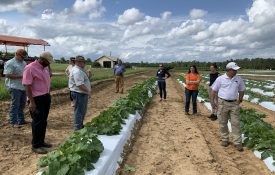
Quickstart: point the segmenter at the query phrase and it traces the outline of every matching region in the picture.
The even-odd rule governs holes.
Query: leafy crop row
[[[100,154],[104,149],[103,145],[97,137],[98,134],[103,135],[114,135],[119,134],[126,119],[128,118],[129,114],[134,114],[136,110],[142,110],[144,107],[151,99],[147,92],[155,93],[154,85],[155,81],[155,78],[150,78],[152,79],[146,80],[142,84],[137,84],[132,88],[128,91],[128,95],[124,98],[119,99],[113,106],[102,112],[90,122],[86,124],[84,128],[80,130],[73,133],[63,144],[53,151],[47,154],[47,156],[41,158],[38,163],[39,166],[44,168],[42,175],[84,175],[85,171],[84,170],[88,171],[94,169],[93,163],[96,163],[100,156]]]
[[[260,114],[258,113],[253,109],[241,109],[241,126],[242,132],[245,136],[244,144],[247,148],[255,150],[261,151],[261,159],[263,160],[271,156],[275,159],[275,128],[273,128],[271,124],[267,123],[262,120],[265,116],[264,114]],[[275,167],[275,162],[273,164]]]

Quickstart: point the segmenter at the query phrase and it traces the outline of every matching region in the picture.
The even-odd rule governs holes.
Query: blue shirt
[[[26,65],[26,64],[23,60],[22,62],[15,59],[17,58],[12,58],[12,59],[6,62],[4,66],[4,74],[7,75],[5,74],[21,75],[21,76],[23,75],[23,71]],[[22,79],[12,79],[6,78],[5,83],[5,85],[9,88],[21,90],[25,90],[25,89],[22,83]]]
[[[124,65],[120,64],[116,64],[118,65],[115,65],[114,70],[114,74],[117,76],[122,76],[125,71],[125,69]]]

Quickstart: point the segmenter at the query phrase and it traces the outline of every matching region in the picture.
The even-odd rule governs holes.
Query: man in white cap
[[[223,76],[218,77],[212,86],[212,92],[211,97],[213,102],[218,94],[218,104],[213,103],[212,106],[213,109],[218,108],[218,112],[217,113],[220,125],[220,132],[222,141],[221,145],[225,147],[229,146],[229,133],[227,123],[230,118],[232,129],[234,147],[239,151],[243,151],[241,136],[240,125],[240,104],[243,99],[245,88],[245,84],[241,77],[237,75],[237,70],[241,68],[234,62],[231,62],[226,65],[226,72]]]
[[[47,124],[47,120],[50,108],[51,103],[50,88],[50,75],[51,75],[50,71],[49,66],[53,61],[53,55],[49,52],[42,52],[37,60],[27,65],[24,70],[23,74],[23,78],[22,82],[25,87],[27,96],[29,101],[29,109],[32,119],[32,150],[39,154],[46,154],[47,152],[46,148],[52,147],[52,145],[48,143],[45,143],[45,137]]]

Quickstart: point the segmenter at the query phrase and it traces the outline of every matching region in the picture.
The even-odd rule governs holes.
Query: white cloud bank
[[[188,16],[182,18],[183,20],[173,17],[172,13],[167,11],[162,13],[159,17],[148,16],[136,8],[127,9],[121,14],[115,22],[97,22],[90,20],[96,17],[100,17],[107,11],[103,5],[102,0],[76,0],[72,7],[57,13],[49,9],[45,10],[40,18],[35,18],[25,23],[18,26],[14,26],[4,19],[0,19],[0,32],[6,34],[40,38],[47,40],[52,45],[47,49],[52,52],[55,57],[68,57],[81,54],[94,59],[103,54],[109,54],[111,51],[113,55],[118,56],[128,61],[137,62],[143,61],[154,62],[164,62],[185,60],[220,61],[232,58],[257,57],[275,57],[275,0],[254,0],[252,5],[246,12],[246,16],[235,16],[234,18],[218,22],[208,21],[206,17],[208,12],[202,9],[192,9]],[[87,16],[88,20],[78,20],[77,16]]]

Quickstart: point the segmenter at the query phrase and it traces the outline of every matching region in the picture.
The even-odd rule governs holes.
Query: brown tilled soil
[[[226,174],[243,175],[272,175],[262,161],[257,158],[253,155],[252,151],[247,149],[243,152],[239,152],[231,145],[225,148],[220,145],[218,121],[210,121],[207,117],[210,113],[202,104],[198,104],[198,108],[199,114],[188,116],[184,114],[184,100],[183,89],[175,79],[167,79],[168,98],[166,102],[159,102],[159,97],[155,96],[144,117],[142,126],[131,151],[127,157],[125,163],[129,166],[134,168],[136,172],[128,173],[122,167],[120,174],[125,175],[129,174],[138,175],[159,175],[163,174],[172,175],[212,175],[217,174],[222,175]]]
[[[176,80],[172,79],[167,80],[168,99],[164,102],[159,102],[159,97],[155,96],[146,113],[143,119],[143,124],[138,134],[135,142],[130,153],[127,157],[125,163],[130,166],[135,168],[135,172],[129,174],[142,175],[158,175],[162,174],[173,175],[191,175],[204,174],[208,175],[217,174],[221,175],[226,174],[263,175],[272,175],[262,161],[255,157],[251,151],[246,149],[241,153],[235,150],[231,144],[228,148],[223,148],[220,144],[217,121],[212,122],[207,117],[210,113],[202,104],[198,104],[199,115],[193,116],[186,116],[184,113],[184,97],[182,88]],[[31,128],[29,124],[21,128],[13,128],[9,127],[6,119],[4,121],[5,125],[0,128],[0,175],[33,175],[40,169],[35,165],[41,156],[33,153],[31,150]],[[46,142],[53,143],[56,148],[69,134],[73,132],[73,110],[66,94],[67,92],[54,92],[53,104],[49,115]],[[104,81],[94,86],[92,97],[89,102],[89,106],[86,121],[89,121],[110,105],[117,99],[126,94],[118,94],[114,93],[114,81]],[[125,79],[125,85],[126,89],[131,87],[136,83],[142,81],[155,74],[141,74],[139,75],[133,75]],[[274,123],[274,112],[263,109],[257,105],[249,103],[243,103],[244,107],[254,108],[260,112],[268,115],[271,123]],[[8,106],[4,103],[0,111],[2,115],[8,116]],[[124,175],[128,174],[122,170],[120,174]]]
[[[36,164],[41,155],[34,154],[31,150],[31,127],[30,123],[20,128],[11,128],[8,124],[6,117],[4,119],[4,126],[0,127],[0,175],[32,175],[37,173],[39,169]],[[63,91],[59,92],[53,92],[51,96],[54,96],[52,100],[53,101],[48,119],[48,124],[46,136],[46,142],[52,143],[56,147],[65,140],[68,135],[73,132],[73,108],[72,108],[69,100],[68,93]],[[113,80],[111,81],[104,81],[95,85],[92,89],[92,96],[90,100],[85,121],[87,122],[97,115],[107,107],[111,105],[120,97],[126,95],[126,93],[120,94],[115,93],[115,85]],[[125,91],[140,82],[154,75],[150,73],[142,73],[144,74],[132,75],[125,78]],[[8,104],[1,102],[1,120],[3,120],[3,115],[8,116]],[[32,120],[27,117],[28,122]],[[55,95],[57,94],[64,94],[62,95]]]

